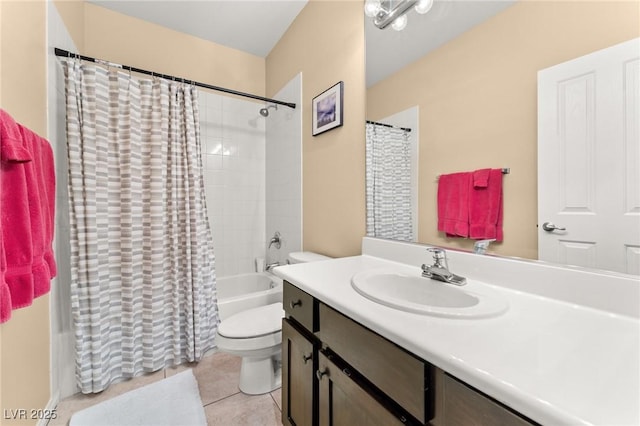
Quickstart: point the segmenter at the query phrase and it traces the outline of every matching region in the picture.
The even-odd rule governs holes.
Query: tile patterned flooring
[[[238,386],[241,357],[219,352],[205,357],[201,362],[168,369],[115,384],[99,394],[89,395],[77,394],[61,401],[57,408],[57,419],[49,421],[49,426],[67,426],[73,413],[121,394],[191,368],[197,381],[207,420],[209,426],[281,426],[281,393],[279,389],[269,394],[253,396],[246,395],[240,392]]]

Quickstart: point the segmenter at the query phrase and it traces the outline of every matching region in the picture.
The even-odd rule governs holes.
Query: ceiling
[[[306,4],[308,0],[134,0],[87,0],[91,3],[131,16],[226,46],[262,57],[266,57]]]
[[[306,4],[306,0],[87,0],[92,3],[147,21],[261,57],[267,56]],[[392,29],[378,30],[368,18],[365,27],[367,88],[481,22],[510,6],[516,0],[436,0],[431,11],[423,16],[410,10],[408,14],[408,26],[402,31],[398,32]]]

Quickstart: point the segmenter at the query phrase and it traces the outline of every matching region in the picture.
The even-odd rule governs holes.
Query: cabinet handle
[[[310,355],[304,355],[304,353],[302,358],[305,364],[307,364],[307,362],[313,358],[312,355],[312,353],[308,354]]]
[[[302,305],[302,301],[299,299],[295,301],[290,301],[290,304],[289,304],[292,309],[296,307],[296,306],[300,306]]]
[[[344,368],[342,372],[348,377],[352,376],[351,375],[351,373],[349,369],[345,368]]]
[[[329,374],[328,369],[325,368],[324,371],[317,370],[316,372],[316,376],[318,380],[322,380],[322,377]]]

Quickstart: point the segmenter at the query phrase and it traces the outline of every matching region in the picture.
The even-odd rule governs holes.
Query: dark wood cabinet
[[[317,352],[313,341],[304,335],[304,331],[300,330],[290,320],[284,319],[282,326],[282,419],[284,425],[313,426],[314,412],[314,401],[315,375],[317,359]]]
[[[404,424],[382,404],[378,401],[352,378],[352,373],[348,367],[340,367],[324,354],[320,352],[318,369],[319,389],[319,426],[345,425],[390,426]]]
[[[435,409],[436,417],[431,421],[431,426],[531,426],[537,424],[496,401],[441,370],[435,370],[436,405]]]
[[[286,314],[282,330],[282,399],[283,403],[282,420],[284,425],[309,426],[378,425],[481,426],[531,426],[535,423],[414,355],[314,298],[286,281],[284,285],[284,306]]]

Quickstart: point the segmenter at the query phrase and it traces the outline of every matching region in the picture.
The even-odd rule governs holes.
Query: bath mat
[[[207,426],[206,418],[196,379],[190,369],[181,373],[128,392],[75,413],[71,418],[69,426],[138,426],[142,425],[157,426]]]

